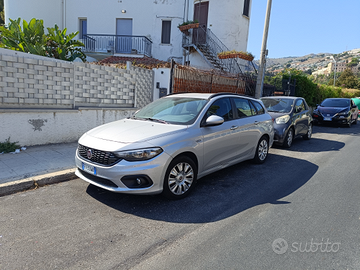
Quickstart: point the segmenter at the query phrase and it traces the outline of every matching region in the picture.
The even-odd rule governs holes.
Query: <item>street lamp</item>
[[[334,86],[335,88],[336,74],[336,61],[334,57],[332,55],[331,58],[332,58],[335,65],[334,68]]]

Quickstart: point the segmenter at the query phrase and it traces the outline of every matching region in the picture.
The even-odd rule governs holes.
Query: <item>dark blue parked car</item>
[[[352,99],[348,98],[327,98],[321,102],[313,112],[314,124],[322,123],[326,123],[339,124],[345,125],[349,127],[353,124],[357,124],[358,112],[358,108]]]
[[[310,139],[312,134],[312,124],[313,120],[308,106],[304,98],[300,97],[282,96],[274,96],[272,97],[265,97],[261,98],[261,99],[267,110],[273,119],[275,132],[274,137],[274,143],[279,144],[289,149],[295,137],[301,136],[305,139]]]

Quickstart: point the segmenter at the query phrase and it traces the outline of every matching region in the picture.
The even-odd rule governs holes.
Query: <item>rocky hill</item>
[[[310,73],[327,67],[332,60],[331,56],[334,56],[337,62],[343,62],[350,61],[354,58],[360,58],[360,49],[353,49],[355,50],[346,51],[342,53],[338,54],[323,53],[315,54],[310,54],[305,56],[299,57],[270,58],[267,59],[266,68],[267,72],[279,72],[286,68],[293,68],[301,70]],[[258,61],[255,61],[255,64],[258,65]]]

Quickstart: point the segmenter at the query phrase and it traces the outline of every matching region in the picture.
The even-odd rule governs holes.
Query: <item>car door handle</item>
[[[229,129],[234,130],[235,130],[239,127],[237,126],[233,126]]]

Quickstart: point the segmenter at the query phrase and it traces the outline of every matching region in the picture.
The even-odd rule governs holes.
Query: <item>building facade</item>
[[[173,0],[105,0],[101,1],[89,0],[4,0],[5,10],[5,24],[11,19],[21,18],[28,21],[32,18],[43,19],[45,27],[52,27],[56,24],[61,28],[67,28],[68,33],[79,31],[78,39],[83,40],[87,46],[87,50],[96,50],[106,52],[111,52],[118,55],[130,55],[149,56],[166,61],[173,59],[180,63],[187,61],[192,65],[211,68],[211,63],[205,59],[201,52],[184,47],[184,37],[190,33],[182,33],[178,28],[178,24],[196,19],[200,22],[200,28],[208,30],[222,43],[230,50],[246,51],[248,40],[251,9],[251,0],[211,0],[207,1]]]

